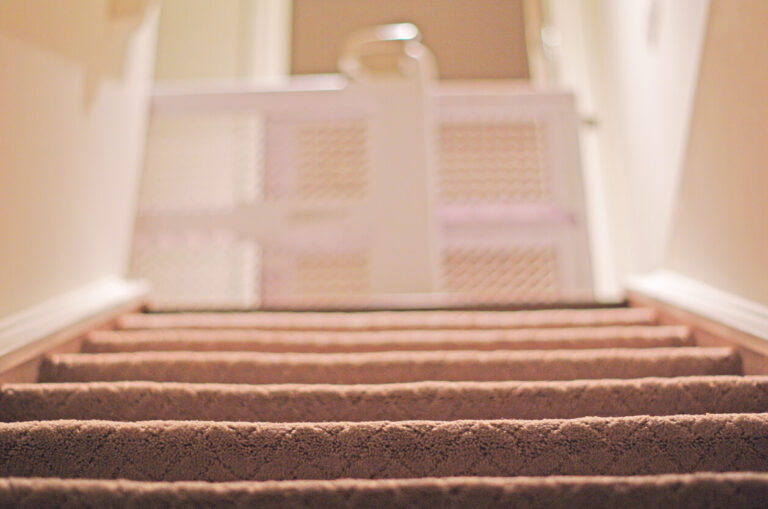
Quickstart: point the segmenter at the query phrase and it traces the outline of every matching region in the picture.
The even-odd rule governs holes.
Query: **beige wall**
[[[695,101],[689,141],[666,268],[768,306],[768,29],[768,1],[741,2],[726,0],[713,0]]]
[[[158,81],[166,81],[284,76],[288,73],[291,0],[161,0],[161,16],[158,31],[157,55],[155,76]]]
[[[241,56],[242,25],[240,20],[242,5],[241,0],[161,0],[161,15],[158,30],[156,68],[155,76],[157,80],[173,80],[195,78],[233,77],[241,74],[244,63]]]
[[[141,0],[73,0],[47,1],[9,0],[0,3],[0,318],[108,276],[121,275],[126,266],[133,220],[135,195],[142,153],[147,94],[151,76],[156,11]]]
[[[361,27],[385,23],[412,22],[421,29],[425,42],[436,54],[441,78],[528,78],[522,0],[294,0],[293,11],[292,58],[291,69],[294,74],[338,72],[336,62],[342,42],[349,32]]]

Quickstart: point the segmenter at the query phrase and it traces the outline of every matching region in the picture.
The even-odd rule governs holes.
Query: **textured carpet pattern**
[[[211,481],[362,478],[371,479],[461,476],[631,475],[715,471],[768,471],[768,414],[721,414],[709,415],[652,417],[644,416],[558,420],[381,421],[358,423],[219,423],[195,421],[147,421],[132,423],[105,421],[34,421],[0,424],[0,476],[98,478],[119,478],[154,481],[204,480]]]
[[[98,331],[90,333],[83,343],[83,352],[98,353],[149,351],[238,351],[330,353],[387,351],[470,350],[520,350],[610,348],[640,348],[694,346],[689,329],[683,326],[608,326],[604,327],[574,328],[457,330],[350,332],[271,331],[235,329],[205,330],[185,329],[159,329],[128,331]]]
[[[363,507],[382,509],[414,508],[419,509],[492,509],[499,508],[538,509],[543,508],[639,509],[658,508],[763,509],[768,498],[768,473],[698,473],[670,475],[617,477],[613,476],[595,477],[493,478],[483,477],[409,479],[372,481],[360,480],[207,483],[199,482],[156,483],[121,480],[72,480],[11,478],[0,481],[0,506],[24,509],[57,509],[62,507],[97,508],[134,508],[161,507],[168,508],[213,507],[277,509],[351,509]]]
[[[466,381],[535,380],[557,380],[607,378],[669,377],[695,375],[720,375],[737,374],[741,372],[740,358],[732,348],[677,348],[561,350],[535,351],[489,351],[376,352],[372,353],[330,354],[226,352],[150,352],[103,354],[64,354],[51,356],[40,368],[40,382],[68,382],[133,380],[264,384],[273,383],[333,383],[338,384],[406,382],[428,380]]]
[[[642,308],[611,309],[516,311],[511,312],[455,311],[415,311],[346,313],[278,312],[222,313],[133,314],[124,315],[117,320],[117,329],[219,328],[265,329],[274,330],[341,330],[364,331],[387,330],[526,328],[539,327],[575,327],[615,325],[650,325],[656,323],[657,317],[655,310]]]
[[[743,376],[740,354],[732,348],[697,347],[689,327],[659,325],[654,309],[614,308],[502,312],[438,311],[321,313],[293,312],[129,314],[119,317],[114,330],[93,331],[85,338],[81,353],[48,355],[40,367],[38,383],[10,383],[0,386],[0,507],[431,507],[617,507],[764,507],[768,494],[768,376]]]
[[[110,382],[31,384],[10,384],[0,387],[0,422],[30,420],[89,419],[128,421],[157,420],[187,420],[271,422],[368,421],[385,420],[536,419],[611,416],[768,412],[768,377],[705,376],[681,378],[647,378],[628,380],[582,380],[558,382],[428,382],[364,385],[281,384],[273,385],[157,383],[153,382]]]

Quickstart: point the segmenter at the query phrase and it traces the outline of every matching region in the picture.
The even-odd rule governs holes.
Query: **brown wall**
[[[337,72],[336,60],[343,40],[350,31],[367,26],[385,23],[412,22],[421,29],[424,41],[436,55],[441,79],[511,78],[528,79],[528,73],[522,0],[294,0],[293,11],[292,59],[291,68],[293,74],[322,73]]]
[[[667,268],[732,293],[768,306],[768,30],[768,1],[741,2],[729,0],[712,0],[687,153],[680,188],[677,212],[671,235]]]

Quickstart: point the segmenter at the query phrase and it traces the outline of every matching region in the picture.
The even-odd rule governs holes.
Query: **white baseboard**
[[[700,282],[672,272],[660,271],[648,275],[634,276],[628,279],[627,289],[714,321],[759,338],[768,340],[768,307],[723,291]]]
[[[0,357],[101,313],[141,299],[147,295],[149,287],[144,281],[129,281],[116,277],[107,277],[4,318],[0,319]]]

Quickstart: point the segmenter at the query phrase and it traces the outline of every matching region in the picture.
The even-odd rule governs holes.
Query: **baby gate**
[[[219,308],[350,306],[380,303],[444,302],[453,295],[483,301],[543,300],[590,294],[592,286],[577,137],[577,119],[570,94],[537,91],[518,83],[501,82],[433,83],[424,78],[424,69],[417,66],[418,78],[388,76],[349,82],[337,75],[293,78],[276,87],[247,86],[163,89],[154,95],[131,266],[132,275],[152,280],[156,308],[214,307]],[[348,68],[360,64],[356,57],[380,56],[363,54],[341,60]],[[382,29],[400,31],[418,31],[411,25],[392,25]]]

